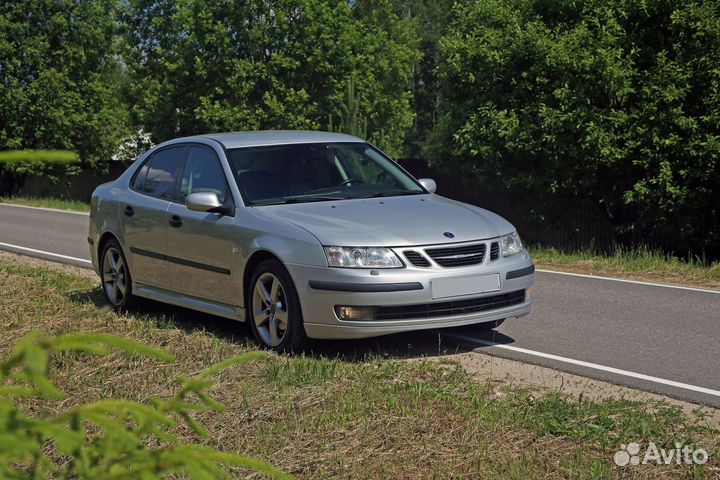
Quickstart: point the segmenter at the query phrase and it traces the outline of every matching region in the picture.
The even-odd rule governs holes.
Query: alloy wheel
[[[127,273],[125,263],[119,250],[113,246],[106,249],[103,262],[102,279],[107,299],[116,307],[121,305],[126,296],[127,288]]]
[[[255,284],[252,301],[253,317],[257,331],[263,342],[270,347],[277,347],[283,340],[288,328],[288,321],[289,315],[287,298],[283,287],[279,279],[271,273],[267,272],[260,275]]]

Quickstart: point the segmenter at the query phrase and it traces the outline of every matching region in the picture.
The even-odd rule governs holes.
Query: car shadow
[[[481,331],[471,325],[467,326],[415,331],[362,339],[340,340],[311,340],[302,354],[317,358],[330,358],[353,362],[362,362],[374,358],[410,359],[415,358],[444,356],[467,352],[495,344],[509,344],[514,342],[513,338],[495,330]],[[244,323],[147,299],[140,299],[137,306],[129,311],[140,319],[154,323],[159,328],[177,328],[187,333],[202,331],[225,341],[244,345],[253,341],[249,327]],[[67,298],[73,303],[91,304],[98,309],[108,309],[109,305],[100,286],[89,290],[75,291],[68,294]]]
[[[250,331],[245,329],[245,324],[209,314],[148,299],[139,298],[136,306],[128,309],[128,313],[139,319],[153,323],[159,328],[169,329],[177,328],[189,333],[197,331],[205,331],[224,340],[244,343],[245,339],[249,339]],[[106,299],[104,293],[99,286],[92,289],[72,292],[67,295],[68,300],[75,303],[90,304],[100,310],[110,309],[110,305]]]
[[[65,296],[73,303],[92,304],[97,308],[107,308],[109,305],[105,298],[103,291],[99,286],[92,289],[80,291],[73,291]]]
[[[468,352],[494,344],[507,344],[515,342],[513,338],[494,330],[488,331],[481,331],[470,326],[407,332],[364,339],[342,340],[316,340],[312,342],[310,354],[314,356],[337,357],[347,361],[363,361],[372,357],[404,359],[445,356]]]

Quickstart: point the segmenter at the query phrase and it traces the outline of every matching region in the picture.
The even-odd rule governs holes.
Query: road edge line
[[[705,289],[697,287],[682,286],[657,283],[611,277],[587,274],[583,274],[551,270],[536,268],[536,272],[546,273],[570,276],[603,280],[651,286],[693,291],[707,293],[720,294],[720,290]]]
[[[19,250],[25,252],[33,253],[72,261],[90,265],[92,265],[92,262],[88,260],[70,256],[49,252],[47,251],[30,248],[17,245],[0,242],[0,247],[5,247]]]
[[[629,371],[617,368],[569,358],[556,355],[503,344],[498,344],[493,342],[452,333],[443,333],[443,335],[469,342],[479,344],[483,346],[494,347],[528,355],[535,356],[592,369],[613,373],[619,375],[659,384],[710,395],[720,397],[720,391],[698,386]]]

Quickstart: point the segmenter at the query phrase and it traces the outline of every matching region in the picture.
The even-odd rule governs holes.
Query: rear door
[[[167,248],[167,212],[172,202],[176,201],[175,195],[179,172],[186,146],[172,146],[158,151],[149,157],[131,180],[131,192],[125,205],[121,205],[123,230],[128,252],[133,280],[139,283],[162,288],[171,287],[168,277],[167,263],[165,259]]]
[[[199,145],[190,145],[179,184],[178,202],[171,205],[167,213],[167,248],[169,275],[173,290],[189,295],[231,305],[238,305],[241,298],[239,289],[241,282],[233,282],[233,246],[232,238],[234,218],[216,213],[190,211],[185,205],[186,198],[190,193],[211,192],[217,194],[221,203],[233,206],[233,201],[224,170],[216,153],[210,147]]]

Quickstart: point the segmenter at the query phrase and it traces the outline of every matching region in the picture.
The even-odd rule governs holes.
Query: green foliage
[[[370,139],[394,154],[400,153],[413,117],[410,105],[411,70],[418,57],[412,24],[394,13],[389,0],[362,2],[363,8],[353,7],[348,3],[317,0],[224,2],[205,0],[181,0],[170,2],[157,2],[153,0],[132,0],[124,17],[131,56],[128,62],[134,82],[132,89],[137,119],[153,134],[154,140],[160,141],[179,135],[213,131],[272,129],[317,129],[327,124],[329,116],[340,110],[345,98],[347,80],[353,76],[361,99],[360,112],[367,120]]]
[[[355,85],[357,81],[352,76],[347,82],[347,90],[345,102],[340,105],[340,110],[338,114],[339,123],[334,125],[332,113],[330,116],[328,130],[336,132],[345,133],[356,136],[360,138],[366,138],[367,134],[367,121],[362,115],[360,110],[361,106],[361,96],[356,91]]]
[[[124,400],[106,399],[71,408],[57,415],[51,415],[42,410],[40,414],[27,415],[18,404],[23,399],[61,400],[64,395],[50,379],[48,368],[53,356],[85,354],[98,356],[107,355],[113,348],[130,355],[148,357],[167,362],[174,359],[169,353],[123,338],[101,334],[70,334],[48,338],[35,331],[19,341],[7,359],[0,364],[0,476],[6,478],[153,479],[165,477],[174,473],[184,473],[195,479],[229,478],[226,467],[230,465],[257,471],[275,478],[291,478],[267,464],[247,457],[221,452],[199,444],[181,444],[172,430],[182,422],[204,439],[210,435],[193,416],[206,411],[222,412],[223,406],[209,396],[207,390],[212,387],[211,377],[231,367],[262,358],[265,354],[258,352],[232,357],[190,378],[178,378],[179,390],[169,399],[151,398],[148,405]]]
[[[55,150],[21,150],[19,151],[0,151],[0,166],[5,170],[18,173],[31,174],[36,172],[44,168],[53,166],[74,164],[79,162],[79,158],[77,154],[69,151]]]
[[[40,198],[36,197],[14,196],[8,197],[0,197],[0,203],[4,203],[27,206],[65,210],[89,212],[90,208],[89,203],[79,201],[67,200],[59,198],[46,197]]]
[[[128,114],[120,94],[122,63],[117,55],[117,2],[89,0],[20,0],[0,3],[0,150],[13,149],[60,149],[76,151],[85,164],[98,165],[108,161],[116,144],[127,130]]]
[[[58,150],[20,150],[18,151],[0,151],[0,195],[7,194],[16,195],[21,192],[27,176],[34,175],[49,174],[56,167],[65,167],[65,173],[69,175],[77,173],[76,165],[79,161],[78,155],[74,152]]]
[[[130,161],[149,145],[175,137],[213,131],[329,128],[364,136],[392,156],[419,155],[477,186],[507,195],[501,204],[520,204],[524,225],[551,225],[568,205],[577,205],[616,229],[614,241],[655,245],[680,253],[720,255],[720,2],[709,0],[594,0],[488,0],[484,2],[408,0],[369,0],[359,1],[299,0],[224,2],[209,0],[19,0],[0,4],[0,150],[60,149],[76,151],[84,167],[104,168],[109,160]],[[23,185],[6,171],[0,179],[2,191],[17,194]]]
[[[619,234],[670,245],[677,251],[710,249],[720,250],[720,3],[713,1],[659,1],[602,0],[594,2],[527,0],[458,3],[451,31],[441,41],[442,61],[439,74],[442,87],[441,116],[427,151],[433,162],[466,175],[491,189],[526,194],[535,201],[538,216],[566,207],[568,199],[589,199],[614,222]]]
[[[452,11],[455,0],[393,0],[393,5],[397,15],[406,18],[413,23],[417,35],[419,47],[422,56],[413,68],[413,111],[415,115],[415,121],[407,142],[407,154],[409,158],[421,158],[421,148],[434,128],[437,120],[439,85],[437,71],[440,56],[439,49],[439,41],[447,32],[452,15]]]

